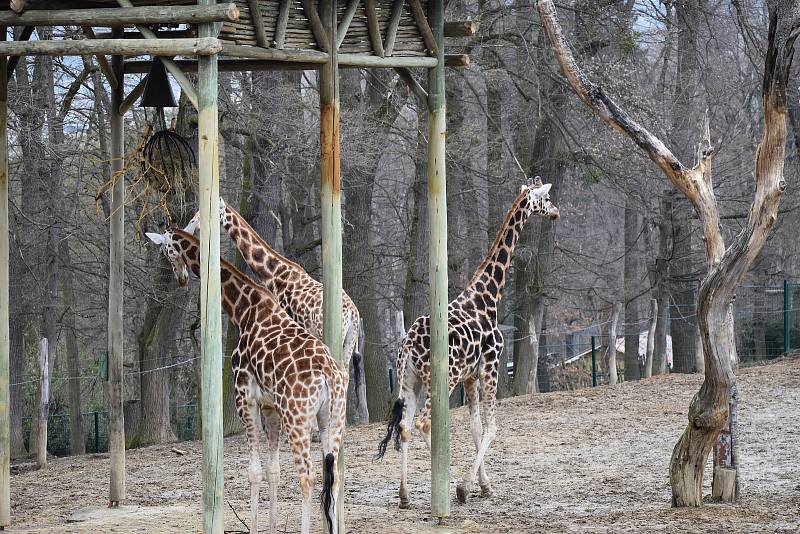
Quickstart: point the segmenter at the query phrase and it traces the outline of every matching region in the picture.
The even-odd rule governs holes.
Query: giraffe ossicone
[[[449,393],[459,384],[463,383],[470,411],[471,431],[476,449],[476,456],[471,468],[457,487],[457,498],[464,503],[477,480],[483,496],[491,495],[492,490],[484,465],[487,451],[496,434],[495,409],[499,360],[505,343],[498,325],[497,312],[514,250],[525,222],[531,214],[550,219],[557,219],[560,213],[550,200],[551,184],[523,185],[507,214],[490,249],[465,288],[448,306]],[[383,457],[391,440],[401,452],[400,507],[405,509],[410,505],[407,475],[408,465],[408,448],[412,426],[418,429],[430,449],[430,360],[431,332],[429,316],[422,316],[414,322],[401,343],[396,363],[399,395],[394,405],[386,434],[379,444],[377,457]],[[425,392],[426,397],[417,422],[413,425],[419,397]],[[484,429],[479,402],[481,395],[486,425]]]

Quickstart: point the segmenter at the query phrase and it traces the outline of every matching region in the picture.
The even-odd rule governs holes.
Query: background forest
[[[546,48],[534,7],[526,1],[449,1],[446,20],[474,20],[480,25],[475,37],[448,40],[448,51],[470,54],[470,67],[447,71],[449,268],[450,297],[459,293],[487,250],[525,176],[541,175],[562,215],[560,221],[530,219],[516,251],[501,310],[510,374],[501,378],[501,396],[590,385],[592,377],[580,363],[596,337],[599,357],[610,325],[625,339],[620,379],[640,378],[639,334],[649,328],[651,298],[658,302],[653,373],[674,372],[700,370],[694,309],[699,281],[706,269],[699,225],[690,206],[632,144],[596,121],[567,88]],[[93,413],[103,422],[108,266],[108,91],[95,60],[38,57],[19,60],[9,84],[11,207],[11,377],[12,457],[34,450],[40,339],[48,338],[52,380],[50,414],[69,414],[51,425],[50,452],[96,451]],[[682,161],[693,162],[707,113],[716,155],[714,177],[726,241],[742,227],[752,195],[754,153],[761,129],[761,79],[767,22],[766,7],[760,0],[566,0],[557,7],[575,53],[588,75],[672,148]],[[394,357],[406,326],[427,312],[426,109],[395,71],[345,70],[341,72],[344,288],[359,307],[364,323],[363,364],[371,420],[384,419],[392,397]],[[220,73],[221,195],[239,209],[266,240],[314,276],[320,278],[318,97],[315,72]],[[142,237],[170,220],[149,195],[132,186],[126,207],[125,340],[125,431],[131,447],[192,437],[201,424],[193,407],[199,396],[198,283],[177,289],[168,262]],[[788,184],[778,222],[735,305],[740,358],[745,362],[778,354],[783,348],[783,305],[794,300],[781,284],[797,277],[799,248],[790,229],[799,223],[797,181],[800,117],[797,88],[791,86],[790,137],[796,146],[787,150],[786,173]],[[192,192],[175,191],[165,199],[173,223],[184,224],[196,211]],[[126,117],[126,146],[133,151],[153,112],[135,107]],[[196,115],[183,103],[166,115],[180,133],[196,141]],[[239,425],[226,394],[226,432],[236,432]],[[236,258],[229,239],[222,237],[224,257]],[[601,358],[601,381],[609,380],[605,359]],[[60,30],[80,38],[79,28]]]

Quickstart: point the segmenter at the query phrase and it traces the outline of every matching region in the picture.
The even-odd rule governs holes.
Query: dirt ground
[[[429,456],[421,440],[413,441],[410,468],[412,510],[398,510],[398,455],[391,450],[383,461],[371,461],[383,424],[351,429],[347,434],[346,521],[350,532],[412,533],[645,532],[800,532],[800,357],[739,371],[741,398],[741,502],[736,505],[707,505],[699,509],[671,510],[667,470],[671,450],[685,424],[688,403],[700,384],[700,377],[675,375],[608,387],[501,400],[498,411],[499,433],[488,455],[487,471],[494,485],[494,495],[484,500],[476,496],[463,506],[455,500],[455,484],[474,456],[465,408],[452,411],[452,514],[443,527],[435,527],[429,515]],[[200,442],[179,444],[188,454],[180,457],[170,452],[171,445],[128,451],[128,508],[113,515],[102,508],[83,522],[67,522],[74,511],[103,506],[107,495],[108,458],[90,456],[55,459],[45,472],[23,471],[12,476],[13,532],[131,533],[136,532],[197,532],[200,527]],[[225,527],[233,531],[245,530],[232,509],[248,522],[248,489],[245,438],[239,435],[225,440]],[[299,531],[299,490],[291,459],[284,446],[281,461],[282,487],[279,494],[280,532]],[[260,527],[267,527],[267,491],[263,488]],[[322,529],[318,514],[311,523],[315,532]]]

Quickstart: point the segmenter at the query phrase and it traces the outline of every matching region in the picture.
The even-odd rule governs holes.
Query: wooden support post
[[[111,130],[111,177],[113,181],[110,218],[109,300],[108,319],[108,376],[109,430],[110,476],[109,507],[115,507],[126,498],[125,462],[125,444],[123,406],[123,342],[124,336],[123,319],[124,263],[124,200],[125,182],[123,174],[124,160],[124,120],[119,111],[123,99],[124,77],[122,56],[113,56],[112,65],[118,86],[112,92],[110,116]],[[114,31],[118,38],[123,29],[119,28]]]
[[[395,42],[398,28],[402,13],[402,9],[404,4],[404,0],[394,0],[392,7],[392,11],[389,23],[387,29],[384,47],[385,56],[391,56]]]
[[[49,347],[48,339],[44,337],[40,339],[39,354],[39,372],[40,380],[39,395],[40,395],[37,415],[38,429],[36,453],[37,464],[40,469],[46,467],[47,463],[48,419],[49,415],[50,380],[50,376],[49,372],[50,368],[48,355]]]
[[[51,55],[94,55],[109,54],[131,56],[150,55],[171,57],[177,55],[208,55],[218,53],[222,48],[222,43],[218,38],[205,38],[148,39],[138,40],[121,39],[75,40],[47,40],[0,42],[0,54],[12,56]]]
[[[267,40],[263,17],[261,13],[258,0],[248,0],[248,4],[252,23],[255,33],[258,45],[264,48],[268,48],[269,44]]]
[[[328,62],[322,65],[319,73],[321,185],[321,220],[323,279],[323,339],[342,368],[347,372],[342,362],[342,238],[341,211],[340,150],[340,114],[338,56],[336,49],[337,15],[337,0],[320,0],[320,17],[329,40],[326,47],[331,51]],[[339,493],[336,501],[338,534],[345,533],[343,509],[344,494],[344,446],[342,445],[338,459]]]
[[[428,72],[429,87],[428,120],[429,125],[428,164],[428,209],[430,250],[429,257],[431,343],[431,398],[432,404],[431,425],[431,507],[432,515],[440,520],[450,515],[449,482],[450,478],[449,417],[448,313],[448,277],[445,143],[446,137],[445,73],[443,38],[443,25],[444,9],[443,0],[431,0],[428,5],[431,27],[437,46],[438,64]]]
[[[278,17],[276,21],[276,27],[274,37],[275,48],[280,49],[284,49],[285,38],[291,4],[292,4],[291,0],[280,0],[280,4]]]
[[[200,216],[201,276],[201,336],[203,469],[203,534],[222,534],[224,521],[223,514],[223,428],[222,405],[222,341],[220,259],[219,196],[219,139],[217,95],[218,87],[218,56],[213,55],[198,58],[198,73],[199,202]],[[212,37],[217,33],[212,22],[199,26],[199,37]],[[198,0],[198,5],[212,5],[216,0]]]
[[[337,28],[337,33],[336,48],[338,49],[341,45],[346,35],[355,13],[359,4],[360,4],[361,0],[350,0],[347,7]]]
[[[8,200],[9,195],[8,180],[7,92],[8,72],[8,58],[0,55],[0,529],[10,526],[10,401],[9,379],[10,373],[9,363],[10,343],[9,320],[9,223]],[[7,31],[6,27],[0,27],[1,41],[6,39]]]
[[[375,54],[382,58],[385,56],[383,45],[381,37],[380,26],[377,13],[376,4],[376,0],[365,0],[365,7],[369,37],[371,45]]]
[[[325,52],[331,51],[330,45],[331,41],[329,37],[330,32],[326,32],[321,20],[320,14],[313,0],[302,0],[302,4],[313,33],[316,42],[320,49]],[[320,7],[322,7],[326,0],[321,0]]]
[[[443,47],[443,39],[438,39],[438,34],[435,34],[430,25],[420,1],[418,0],[409,0],[409,4],[416,23],[431,56],[440,56],[439,52]],[[429,12],[429,18],[432,11],[430,3],[428,6]],[[435,2],[437,0],[431,0]]]

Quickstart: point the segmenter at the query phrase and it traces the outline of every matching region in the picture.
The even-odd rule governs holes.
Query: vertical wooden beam
[[[321,66],[319,83],[320,105],[321,204],[321,221],[323,273],[323,339],[342,368],[347,372],[342,362],[342,235],[341,212],[340,149],[340,109],[338,59],[336,50],[337,14],[337,0],[320,0],[320,13],[328,38],[329,60]],[[342,446],[337,463],[340,480],[337,507],[338,534],[345,534],[343,509],[344,493],[344,446]]]
[[[261,13],[258,0],[248,0],[248,4],[250,12],[251,19],[255,33],[258,45],[264,48],[268,48],[269,44],[267,40],[263,17]]]
[[[9,322],[9,262],[8,163],[7,106],[8,58],[4,56],[0,58],[0,529],[10,525],[10,401],[9,378],[10,374],[9,363],[10,343]],[[7,39],[7,28],[0,27],[2,41]]]
[[[404,4],[404,0],[394,0],[392,8],[391,16],[387,30],[384,47],[385,55],[390,56],[392,55],[400,20],[402,13],[402,9]]]
[[[367,20],[368,32],[370,40],[374,53],[380,57],[384,57],[385,55],[381,35],[379,22],[376,7],[376,0],[365,0],[365,8]]]
[[[220,234],[218,213],[219,195],[219,144],[217,95],[218,87],[218,55],[198,57],[198,86],[199,192],[201,265],[201,350],[202,386],[203,490],[203,534],[223,534],[223,451],[222,382],[222,342],[220,260]],[[212,37],[216,35],[213,22],[199,25],[199,37]],[[212,5],[216,0],[198,0],[198,5]]]
[[[284,48],[285,37],[291,4],[292,4],[291,0],[280,0],[280,4],[278,16],[276,23],[275,38],[275,48],[280,49]]]
[[[428,118],[429,125],[428,166],[428,209],[430,249],[429,255],[431,344],[431,398],[432,402],[431,455],[431,505],[432,515],[441,520],[449,515],[450,452],[449,447],[449,409],[448,320],[447,311],[448,301],[446,179],[445,145],[446,137],[445,72],[443,38],[444,9],[443,0],[430,0],[428,7],[432,31],[438,46],[438,64],[428,72],[429,89]]]
[[[109,379],[108,390],[109,412],[109,449],[111,460],[109,506],[114,507],[126,499],[124,419],[123,412],[123,337],[124,245],[124,196],[125,182],[123,174],[124,158],[124,120],[119,111],[124,95],[123,56],[112,56],[112,66],[118,85],[111,90],[112,102],[110,113],[111,133],[111,172],[114,183],[112,191],[110,223],[109,294],[108,325],[108,357]],[[122,28],[115,28],[114,37],[121,38]]]

